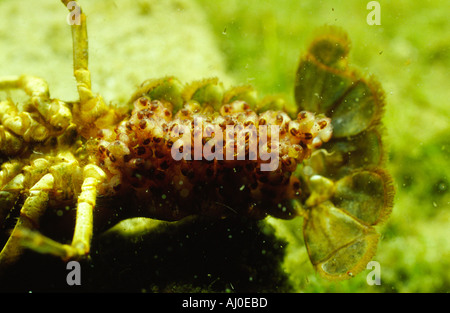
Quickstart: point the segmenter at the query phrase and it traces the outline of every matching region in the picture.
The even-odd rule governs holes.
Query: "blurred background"
[[[375,75],[385,89],[387,106],[384,121],[386,132],[385,143],[388,148],[388,167],[393,176],[396,189],[395,205],[391,217],[381,228],[382,236],[375,259],[381,266],[381,286],[367,286],[364,270],[358,277],[345,282],[331,283],[323,281],[311,271],[305,251],[292,244],[290,248],[296,251],[287,257],[285,264],[299,290],[307,292],[325,291],[352,292],[450,292],[450,196],[449,192],[450,168],[450,90],[447,85],[450,65],[450,21],[445,13],[450,7],[450,1],[379,1],[381,25],[368,25],[367,16],[373,9],[367,10],[368,1],[264,1],[215,1],[199,0],[206,12],[226,59],[227,72],[237,81],[251,83],[263,94],[281,93],[293,99],[293,84],[296,67],[300,54],[304,51],[316,28],[324,24],[340,26],[347,31],[352,42],[349,63],[364,73]],[[297,238],[290,232],[288,236],[293,241]]]
[[[387,166],[393,176],[396,189],[395,205],[389,220],[378,228],[382,235],[375,258],[381,267],[381,285],[368,285],[366,281],[367,270],[350,280],[342,282],[329,282],[322,279],[314,272],[303,244],[301,220],[285,221],[268,220],[278,237],[288,242],[283,247],[285,255],[281,268],[293,291],[305,292],[450,292],[450,164],[449,160],[450,144],[450,89],[448,85],[450,62],[450,22],[448,15],[449,1],[380,1],[380,25],[368,25],[367,16],[371,11],[366,8],[368,1],[354,0],[349,1],[239,0],[216,1],[202,0],[187,0],[87,1],[79,0],[88,17],[91,74],[94,89],[115,105],[123,105],[138,85],[147,78],[173,75],[185,82],[217,75],[226,85],[253,84],[260,95],[281,94],[293,102],[294,76],[299,59],[314,35],[314,30],[324,24],[340,26],[347,31],[352,43],[349,62],[366,75],[376,75],[386,93],[385,142],[388,149]],[[0,76],[26,74],[36,75],[48,80],[52,97],[68,100],[78,99],[72,72],[72,46],[70,31],[66,18],[68,12],[58,0],[29,1],[0,0]]]

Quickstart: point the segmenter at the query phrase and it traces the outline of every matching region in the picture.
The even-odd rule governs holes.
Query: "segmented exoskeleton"
[[[331,279],[345,279],[359,272],[373,256],[379,235],[373,227],[388,216],[392,207],[393,190],[389,174],[383,168],[383,154],[380,127],[384,100],[380,86],[372,79],[367,80],[347,65],[349,42],[345,33],[334,27],[327,27],[314,39],[298,68],[295,90],[296,105],[290,106],[275,98],[258,99],[254,90],[248,86],[225,89],[217,79],[207,79],[184,86],[174,77],[146,80],[129,100],[130,113],[118,112],[92,92],[88,67],[86,17],[80,9],[80,25],[72,24],[74,70],[80,101],[70,103],[50,98],[48,87],[44,80],[26,75],[0,78],[0,89],[21,89],[30,97],[26,103],[15,104],[11,99],[0,100],[0,153],[3,161],[0,171],[0,223],[14,210],[20,210],[20,215],[11,235],[0,253],[0,267],[16,260],[24,247],[70,259],[83,257],[89,254],[93,230],[94,207],[98,196],[128,198],[140,207],[139,213],[152,218],[173,221],[192,215],[207,215],[220,218],[238,214],[259,220],[269,215],[284,219],[304,216],[304,237],[311,261],[320,274]],[[76,204],[77,216],[72,244],[61,244],[39,233],[39,219],[47,208],[57,208]],[[265,171],[268,162],[275,166]],[[67,7],[69,0],[62,0]]]

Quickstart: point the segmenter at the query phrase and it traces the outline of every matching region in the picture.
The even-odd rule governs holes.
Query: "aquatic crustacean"
[[[218,79],[207,79],[184,86],[174,77],[146,80],[129,100],[130,112],[122,112],[104,103],[101,97],[92,93],[88,65],[86,17],[80,9],[80,25],[72,24],[74,72],[80,100],[72,103],[50,98],[47,83],[40,78],[25,75],[0,78],[0,89],[22,89],[30,98],[24,103],[15,103],[10,99],[0,100],[0,154],[2,162],[0,173],[0,221],[19,215],[17,222],[0,254],[0,267],[13,262],[19,257],[24,247],[68,259],[82,258],[89,254],[93,230],[93,220],[97,197],[122,197],[135,202],[137,214],[161,220],[177,221],[192,215],[205,215],[220,218],[238,214],[259,220],[269,215],[284,219],[304,216],[304,238],[311,261],[321,275],[330,279],[346,279],[360,271],[374,255],[379,235],[373,227],[388,216],[392,207],[393,190],[389,174],[383,168],[383,151],[380,129],[384,100],[380,86],[372,79],[367,80],[347,66],[349,42],[345,33],[334,27],[325,28],[311,44],[298,69],[295,89],[296,105],[292,107],[275,98],[258,99],[252,87],[236,87],[225,91]],[[61,244],[39,233],[39,220],[46,209],[75,205],[77,214],[72,244]],[[264,171],[264,166],[273,162],[274,167]]]

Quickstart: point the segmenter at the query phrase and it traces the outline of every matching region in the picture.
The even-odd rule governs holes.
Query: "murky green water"
[[[380,25],[367,25],[367,15],[373,11],[366,8],[367,1],[348,1],[344,4],[338,1],[284,1],[272,2],[248,1],[242,6],[239,1],[229,1],[225,4],[213,4],[203,1],[208,10],[221,12],[220,16],[209,15],[220,41],[220,45],[227,54],[228,68],[241,81],[251,82],[264,91],[291,94],[294,71],[299,54],[315,28],[323,24],[339,25],[346,29],[352,42],[351,62],[367,73],[375,75],[384,87],[387,103],[384,121],[387,133],[386,140],[388,148],[388,166],[394,177],[397,192],[394,209],[390,219],[383,228],[383,236],[374,259],[381,263],[381,286],[368,286],[365,273],[352,280],[342,283],[330,283],[321,281],[303,265],[304,257],[298,253],[290,258],[286,263],[300,289],[307,291],[426,292],[444,292],[450,289],[450,277],[447,270],[450,262],[449,201],[449,126],[450,108],[448,104],[449,90],[444,87],[450,60],[450,31],[448,19],[442,11],[444,3],[429,1],[420,3],[380,1]],[[227,34],[218,34],[225,29]]]
[[[106,241],[97,250],[105,252],[106,258],[97,256],[88,273],[96,280],[86,278],[86,290],[109,288],[119,281],[127,281],[119,290],[146,291],[195,290],[248,291],[365,292],[448,292],[450,288],[450,239],[449,153],[450,149],[449,104],[450,92],[446,85],[450,63],[450,23],[441,2],[380,1],[380,25],[368,25],[367,16],[373,11],[366,8],[368,1],[262,1],[206,1],[138,1],[133,6],[130,1],[117,0],[112,2],[80,3],[87,15],[90,43],[90,66],[94,90],[113,103],[125,103],[137,85],[147,78],[175,75],[185,82],[205,77],[218,76],[228,85],[245,83],[254,85],[261,95],[280,93],[293,100],[294,77],[299,58],[318,27],[325,24],[338,25],[347,31],[352,42],[350,63],[365,73],[375,75],[385,89],[387,105],[384,120],[387,148],[387,166],[393,176],[396,189],[395,205],[390,218],[380,229],[382,236],[374,259],[381,265],[381,285],[369,285],[366,280],[369,270],[346,282],[326,282],[314,272],[303,244],[301,219],[282,223],[271,221],[275,229],[254,225],[246,226],[237,220],[234,225],[244,226],[244,232],[230,225],[212,226],[208,220],[195,228],[185,229],[186,235],[174,230],[171,238],[159,238],[158,253],[138,245],[110,253],[111,242]],[[11,0],[2,0],[0,4],[0,76],[26,73],[42,77],[49,82],[52,96],[66,100],[78,98],[72,72],[71,39],[66,19],[67,11],[58,1],[44,1],[40,4],[27,5]],[[29,259],[19,264],[8,278],[18,289],[53,290],[65,285],[65,269],[63,263],[44,257],[35,259],[28,253]],[[197,255],[188,261],[198,266],[179,271],[183,263],[168,263],[178,270],[170,271],[166,261],[183,259],[183,255]],[[144,281],[145,274],[152,279],[164,281],[165,290]],[[129,259],[121,259],[116,267],[106,267],[120,258],[121,254],[134,253]],[[270,272],[267,268],[280,263],[284,253],[283,269]],[[235,263],[226,271],[221,271],[229,260],[247,260]],[[37,276],[39,266],[54,268]],[[189,237],[201,242],[204,249],[198,249]],[[204,243],[202,235],[211,237]],[[273,231],[281,238],[274,240]],[[158,240],[148,240],[156,245]],[[155,259],[145,261],[150,255]]]

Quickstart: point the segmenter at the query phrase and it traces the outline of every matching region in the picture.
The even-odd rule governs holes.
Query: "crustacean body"
[[[383,148],[380,128],[384,99],[379,85],[372,79],[365,79],[355,71],[348,69],[347,60],[349,43],[346,35],[337,28],[328,27],[313,41],[298,68],[295,88],[296,104],[292,109],[277,98],[258,100],[253,89],[247,86],[225,90],[217,79],[207,79],[184,86],[174,77],[146,80],[129,100],[130,112],[121,112],[104,103],[101,97],[92,93],[87,58],[86,17],[80,9],[80,23],[71,25],[74,50],[74,74],[77,82],[79,101],[72,103],[50,98],[48,86],[42,79],[25,75],[0,78],[0,89],[22,89],[29,97],[29,102],[17,104],[10,99],[0,100],[0,152],[3,162],[0,171],[0,223],[14,211],[19,212],[17,222],[0,254],[0,267],[18,259],[24,247],[58,256],[66,260],[81,258],[89,254],[93,231],[94,208],[98,197],[122,197],[134,201],[140,215],[156,219],[175,221],[194,215],[204,215],[221,218],[236,214],[261,220],[269,215],[284,219],[304,216],[304,238],[311,261],[321,275],[330,279],[345,279],[359,272],[374,255],[379,235],[373,227],[388,216],[392,207],[393,190],[389,174],[383,168]],[[39,233],[39,220],[46,209],[76,205],[76,221],[72,244],[61,244]]]

